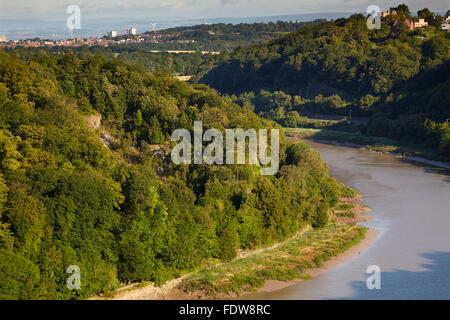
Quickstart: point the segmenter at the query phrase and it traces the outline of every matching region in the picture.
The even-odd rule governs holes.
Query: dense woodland
[[[277,176],[260,176],[258,166],[174,165],[170,160],[170,136],[175,128],[192,128],[193,120],[202,120],[205,128],[272,128],[278,126],[273,122],[262,119],[203,85],[192,85],[178,81],[164,73],[150,74],[141,66],[92,55],[83,60],[70,53],[59,57],[45,55],[23,61],[12,55],[0,52],[0,299],[82,299],[94,294],[111,291],[122,283],[147,280],[160,284],[211,261],[227,261],[234,258],[238,251],[266,246],[289,237],[306,225],[320,227],[329,223],[328,210],[338,203],[340,188],[336,181],[330,178],[318,152],[301,143],[292,144],[281,138],[281,167]],[[66,285],[67,269],[71,264],[81,267],[81,290],[69,290]],[[102,115],[101,125],[98,129],[87,121],[93,115]]]
[[[224,53],[203,63],[197,81],[207,84],[232,97],[235,102],[267,118],[275,120],[283,125],[293,127],[300,126],[304,120],[299,115],[322,113],[348,115],[350,110],[355,115],[372,117],[369,124],[363,131],[371,135],[392,137],[422,144],[439,150],[444,155],[450,155],[450,126],[445,122],[450,116],[450,57],[449,53],[450,33],[439,31],[442,18],[437,19],[425,9],[418,14],[429,20],[430,26],[410,31],[401,19],[411,16],[408,8],[402,5],[397,8],[397,15],[383,21],[381,29],[368,30],[365,16],[355,15],[349,18],[305,27],[288,35],[264,44],[251,46],[247,48],[238,48],[231,53]]]
[[[149,52],[150,47],[126,46],[106,48],[50,49],[18,49],[0,53],[0,299],[83,299],[95,294],[108,292],[125,283],[148,280],[160,284],[207,263],[232,260],[238,251],[268,246],[291,236],[304,226],[323,227],[329,222],[328,210],[337,204],[342,188],[329,175],[319,153],[303,143],[292,144],[281,136],[281,168],[276,176],[259,176],[259,166],[175,165],[170,161],[170,135],[177,128],[192,128],[194,120],[202,120],[204,128],[265,128],[309,126],[311,122],[304,115],[318,113],[347,114],[351,108],[354,115],[371,117],[368,125],[361,130],[367,134],[405,139],[436,148],[444,155],[450,155],[450,126],[444,121],[450,117],[449,85],[449,34],[440,32],[433,15],[421,11],[431,24],[428,28],[409,31],[404,24],[385,20],[381,30],[368,31],[365,17],[357,14],[348,19],[298,26],[291,24],[202,26],[181,32],[198,38],[205,46],[196,49],[214,48],[222,40],[224,48],[235,47],[241,43],[258,43],[272,36],[302,28],[278,39],[215,56],[154,54]],[[66,284],[70,264],[81,267],[81,290],[69,290]],[[197,81],[212,85],[180,83],[169,75],[198,73]],[[101,126],[92,126],[92,116],[101,116]],[[399,6],[398,15],[411,16],[407,8]]]
[[[117,45],[107,47],[101,46],[87,47],[89,46],[75,47],[53,47],[23,48],[19,47],[5,51],[25,61],[29,61],[30,59],[44,55],[51,55],[57,58],[65,54],[71,54],[82,60],[86,60],[89,56],[101,56],[109,60],[113,60],[117,59],[134,64],[139,64],[143,66],[147,72],[151,72],[164,71],[172,75],[196,75],[199,71],[199,66],[203,63],[204,59],[210,58],[210,55],[204,55],[200,52],[196,53],[180,53],[152,52],[145,43],[142,44]]]
[[[148,34],[152,34],[170,36],[166,39],[173,43],[148,44],[153,48],[161,48],[166,49],[171,48],[195,50],[218,51],[230,50],[240,46],[247,46],[272,40],[306,26],[317,24],[326,21],[322,19],[318,19],[313,21],[304,22],[290,21],[281,21],[265,23],[215,24],[207,24],[188,27],[182,27],[172,28],[164,30],[147,32]],[[177,43],[178,40],[195,40],[195,43]]]

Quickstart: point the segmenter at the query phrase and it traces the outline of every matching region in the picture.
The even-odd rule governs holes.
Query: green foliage
[[[278,39],[262,44],[236,49],[230,54],[217,57],[213,63],[203,64],[197,80],[232,96],[233,101],[244,108],[253,110],[262,117],[273,120],[286,127],[320,128],[333,126],[333,129],[345,131],[360,131],[364,134],[393,138],[433,148],[444,156],[447,152],[445,130],[440,129],[432,130],[425,125],[426,121],[434,122],[437,128],[443,125],[450,116],[449,110],[450,38],[449,33],[440,30],[439,17],[425,8],[419,11],[419,16],[428,20],[431,27],[410,31],[402,21],[407,18],[415,19],[406,5],[402,4],[394,8],[396,14],[383,19],[381,30],[369,30],[365,25],[365,17],[357,15],[348,18],[306,27]],[[351,111],[353,116],[371,117],[366,127],[341,123],[333,124],[305,119],[320,114],[331,114],[348,115]]]
[[[286,151],[286,163],[289,165],[298,165],[300,162],[304,151],[308,149],[308,146],[303,142],[299,142],[288,147]]]
[[[263,89],[273,92],[279,90],[292,94],[297,94],[307,99],[312,99],[321,94],[330,98],[328,104],[332,107],[339,108],[345,105],[344,100],[353,100],[355,96],[361,97],[367,94],[380,94],[391,88],[396,82],[411,78],[417,73],[420,57],[420,45],[411,41],[393,41],[395,34],[382,34],[369,30],[365,25],[365,16],[355,15],[347,19],[340,19],[335,22],[326,22],[318,25],[306,27],[273,41],[264,44],[252,46],[246,49],[236,49],[229,58],[223,61],[217,56],[215,65],[205,65],[201,74],[201,82],[209,84],[223,92],[236,94]],[[388,73],[389,68],[397,69],[397,71]]]
[[[7,199],[8,188],[4,179],[2,175],[0,173],[0,218],[4,208],[4,204],[6,203]]]
[[[326,226],[329,222],[330,218],[328,213],[326,209],[322,207],[319,207],[316,215],[313,220],[313,224],[312,222],[313,227],[318,227],[318,228]]]
[[[223,261],[229,261],[233,259],[236,255],[239,247],[239,239],[238,228],[236,220],[232,220],[219,234],[219,248],[220,246],[219,258]]]
[[[424,57],[429,58],[433,60],[442,59],[448,57],[448,53],[449,47],[448,41],[444,35],[437,35],[426,41],[422,44],[422,54]]]
[[[37,289],[39,285],[40,276],[38,267],[23,256],[4,249],[0,249],[0,276],[0,300],[12,300],[20,298],[23,299],[32,299],[38,297]]]
[[[450,156],[450,130],[446,130],[448,131],[442,136],[439,146],[439,150],[441,154],[448,156]]]
[[[149,74],[139,66],[88,55],[84,61],[71,54],[56,58],[44,55],[25,63],[6,53],[0,53],[0,299],[84,299],[94,294],[110,292],[122,284],[134,281],[152,281],[159,284],[196,268],[211,260],[228,261],[234,259],[238,251],[267,246],[291,236],[308,223],[323,227],[325,220],[318,216],[318,207],[326,210],[335,204],[334,182],[328,178],[327,170],[318,153],[305,145],[291,146],[282,136],[281,143],[282,169],[277,177],[259,176],[259,166],[176,166],[167,160],[170,134],[178,127],[192,129],[194,120],[203,120],[204,127],[227,128],[268,128],[279,127],[273,122],[261,119],[250,110],[241,108],[230,99],[205,86],[182,83],[163,73]],[[81,290],[69,290],[66,285],[67,269],[72,264],[81,268]],[[279,91],[271,99],[274,105],[285,107],[292,98]],[[92,117],[102,119],[99,127],[90,124]]]
[[[25,60],[37,60],[42,63],[50,66],[55,63],[54,57],[59,57],[63,54],[71,53],[78,58],[83,60],[93,56],[101,56],[109,60],[120,60],[141,65],[148,72],[165,71],[174,75],[196,75],[202,62],[209,63],[213,58],[211,54],[202,54],[202,51],[213,52],[221,52],[245,45],[260,43],[277,38],[281,34],[292,32],[304,26],[312,25],[322,22],[322,20],[307,22],[288,22],[282,21],[266,23],[255,23],[201,25],[194,26],[173,28],[149,33],[159,37],[159,42],[128,43],[127,45],[119,44],[106,46],[55,47],[19,47],[6,50]],[[41,57],[44,53],[52,56]],[[192,51],[192,53],[186,53],[182,51]],[[165,51],[175,51],[170,53]]]
[[[306,280],[312,278],[305,275],[305,270],[320,266],[331,258],[360,242],[364,237],[366,229],[360,226],[331,223],[326,228],[310,230],[304,233],[297,235],[276,247],[262,251],[226,264],[220,264],[194,273],[186,277],[181,284],[181,288],[188,292],[193,292],[199,290],[209,298],[223,297],[223,294],[240,294],[254,290],[263,286],[269,280],[287,281],[300,278]]]

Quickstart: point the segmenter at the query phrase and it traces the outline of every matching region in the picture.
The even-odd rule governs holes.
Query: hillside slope
[[[69,54],[58,58],[43,56],[24,62],[11,55],[0,52],[0,299],[80,299],[113,290],[123,283],[148,280],[160,284],[201,266],[207,261],[228,261],[234,258],[238,250],[264,247],[288,238],[306,225],[321,227],[329,223],[328,210],[337,204],[340,192],[336,181],[330,178],[319,153],[303,144],[291,144],[281,139],[281,168],[277,176],[259,176],[259,167],[246,165],[235,166],[175,165],[170,161],[170,136],[176,128],[192,129],[193,120],[202,120],[205,128],[269,128],[277,125],[239,107],[213,90],[201,85],[192,86],[162,74],[147,74],[142,67],[94,56],[82,61]],[[65,283],[70,275],[66,271],[72,265],[79,266],[81,274],[81,289],[71,291]]]
[[[450,33],[439,31],[440,25],[410,31],[403,22],[391,27],[384,21],[380,30],[369,30],[366,25],[366,18],[359,14],[349,18],[307,27],[265,44],[238,49],[231,53],[218,56],[213,63],[204,64],[197,81],[210,85],[223,93],[234,95],[234,101],[264,117],[275,120],[284,125],[301,126],[298,115],[321,114],[333,114],[361,116],[372,116],[366,131],[372,135],[382,135],[416,142],[440,149],[443,154],[450,155],[448,138],[450,134],[446,119],[450,118],[450,66]]]

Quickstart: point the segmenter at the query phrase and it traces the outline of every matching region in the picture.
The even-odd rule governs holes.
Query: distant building
[[[107,34],[109,36],[107,37],[112,37],[113,38],[117,36],[117,32],[113,30],[111,31]]]
[[[441,30],[444,31],[450,32],[450,19],[448,22],[447,20],[445,21],[441,24]]]
[[[417,19],[420,20],[415,22],[414,23],[414,27],[417,28],[421,28],[427,26],[428,26],[428,22],[427,22],[422,18]]]
[[[6,42],[6,37],[7,36],[4,35],[0,36],[0,42]]]
[[[137,34],[136,30],[135,28],[131,28],[127,30],[128,37],[129,36],[133,36]]]
[[[398,13],[394,10],[389,10],[381,13],[381,17],[384,18],[391,15],[395,15]]]
[[[407,19],[405,19],[404,22],[409,28],[411,30],[413,30],[415,26],[414,23],[414,21]]]

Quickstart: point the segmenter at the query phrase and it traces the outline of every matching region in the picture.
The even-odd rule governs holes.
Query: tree
[[[166,228],[167,210],[163,203],[160,201],[154,181],[154,175],[147,166],[143,166],[134,171],[126,190],[128,199],[125,205],[126,214],[122,219],[122,230],[119,239],[119,276],[121,280],[132,281],[153,280],[160,283],[166,280],[168,276],[163,267],[162,262],[157,258],[163,250],[164,244],[166,237]]]
[[[445,155],[450,156],[450,130],[448,130],[448,132],[444,134],[442,138],[439,146],[439,150],[441,154]]]
[[[23,61],[0,51],[0,299],[80,299],[113,290],[122,282],[149,280],[159,284],[200,266],[212,259],[232,260],[239,249],[264,246],[288,237],[313,219],[319,205],[335,204],[332,183],[326,179],[327,171],[319,156],[303,143],[294,148],[282,137],[281,162],[285,168],[288,161],[295,170],[280,169],[286,174],[274,177],[259,176],[259,166],[176,166],[150,153],[146,142],[166,144],[169,135],[175,128],[190,126],[194,120],[203,119],[205,127],[228,128],[270,128],[278,126],[271,121],[261,119],[250,110],[240,107],[207,86],[182,83],[165,74],[148,74],[143,68],[115,60],[111,61],[90,55],[89,49],[80,49],[80,54],[69,54],[54,59],[49,56]],[[267,111],[280,119],[299,122],[299,114],[292,110],[292,96],[281,92],[262,92],[259,98],[277,108]],[[102,128],[112,136],[111,143],[102,142],[99,131],[88,127],[84,120],[87,110],[103,116]],[[66,268],[71,265],[79,266],[82,273],[82,290],[68,290]],[[270,58],[268,49],[253,56]],[[254,102],[256,98],[251,92],[242,99]],[[286,148],[290,159],[284,159]]]
[[[300,116],[297,111],[289,111],[285,120],[285,126],[288,127],[295,128],[300,126],[302,121],[302,120]]]
[[[330,218],[326,207],[324,206],[320,206],[317,208],[317,212],[313,219],[312,224],[313,227],[317,228],[321,228],[325,226],[329,223]]]
[[[20,254],[8,250],[0,249],[0,274],[2,275],[0,278],[0,300],[25,299],[34,299],[38,297],[37,293],[40,280],[39,268],[29,260],[24,257]]]
[[[421,18],[426,19],[428,22],[427,18],[428,19],[434,16],[433,12],[431,12],[428,8],[424,8],[424,9],[418,11],[417,14],[418,12],[418,17]]]
[[[441,16],[437,15],[429,10],[428,8],[424,8],[424,9],[418,11],[418,17],[421,18],[425,19],[425,21],[427,21],[429,25],[433,26],[437,26],[439,29],[441,26],[441,24],[443,19]]]
[[[239,241],[238,226],[237,221],[233,218],[228,224],[219,234],[219,243],[220,249],[219,258],[223,261],[229,261],[233,259],[236,255],[239,247]]]
[[[0,174],[0,248],[4,248],[12,250],[14,243],[14,238],[12,234],[9,229],[9,225],[3,223],[2,214],[4,210],[4,207],[7,201],[8,193],[9,189],[1,173]]]
[[[8,188],[2,174],[0,172],[0,219],[4,208],[4,206],[7,200]]]
[[[303,154],[308,148],[308,146],[303,142],[298,142],[300,143],[293,144],[289,146],[286,150],[286,163],[289,165],[298,165],[300,162],[302,158]]]
[[[422,53],[424,57],[430,58],[434,60],[438,59],[442,59],[448,56],[448,42],[445,38],[445,37],[441,35],[437,35],[426,41],[422,44]]]
[[[368,94],[366,95],[360,99],[360,108],[363,110],[371,110],[373,105],[379,100],[379,97],[372,96],[371,94]]]
[[[405,18],[409,18],[411,14],[409,7],[405,4],[401,4],[395,8],[394,9],[400,17]]]
[[[40,243],[44,235],[46,222],[45,223],[44,207],[42,203],[27,192],[26,186],[17,183],[10,186],[10,196],[6,205],[5,211],[6,222],[10,225],[9,227],[17,240],[16,245],[26,257],[35,258],[39,251]]]
[[[138,127],[140,127],[143,123],[142,111],[139,109],[136,113],[135,125]]]
[[[148,134],[148,139],[150,143],[155,144],[159,144],[163,142],[164,142],[164,135],[161,129],[161,128],[160,124],[157,118],[153,116],[150,121],[149,125]]]

